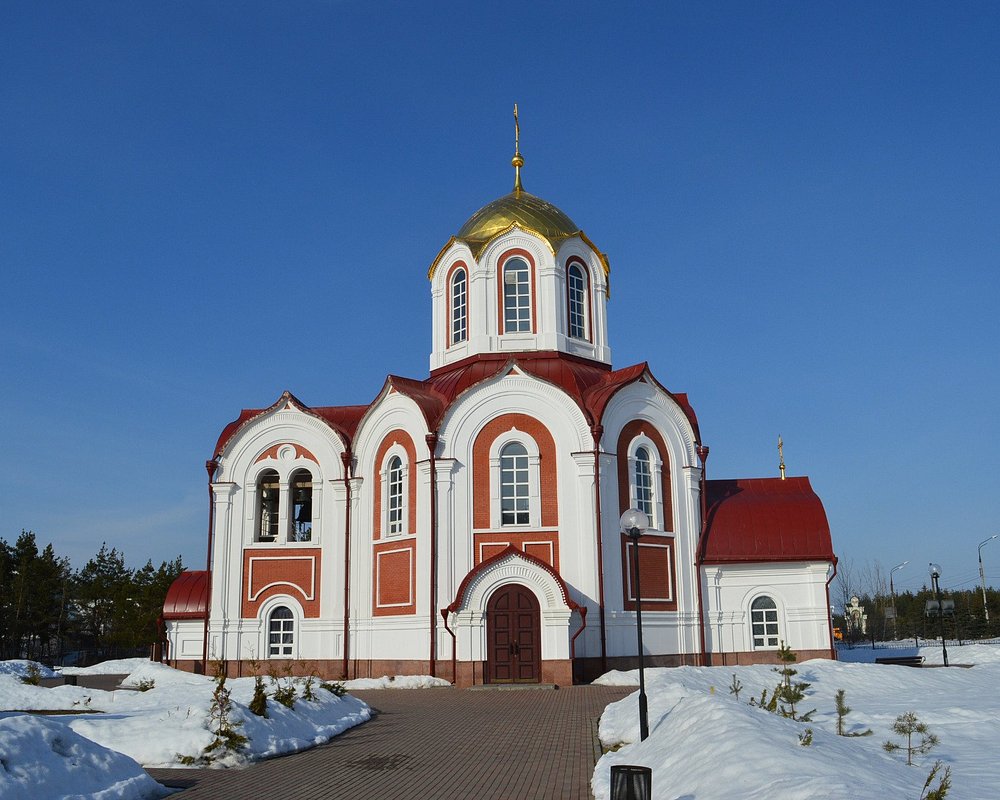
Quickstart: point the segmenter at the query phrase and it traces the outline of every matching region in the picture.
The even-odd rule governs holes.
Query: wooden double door
[[[502,587],[493,594],[487,604],[487,628],[488,654],[486,676],[489,683],[536,683],[540,681],[541,641],[539,602],[531,591],[519,584],[509,584]]]

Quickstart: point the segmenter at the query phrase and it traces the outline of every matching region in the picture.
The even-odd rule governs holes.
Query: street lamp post
[[[979,571],[981,580],[982,592],[984,607],[984,613],[985,621],[988,626],[989,620],[989,615],[987,601],[985,573],[984,572],[982,557],[982,549],[984,545],[997,538],[1000,534],[996,534],[981,542],[978,546]]]
[[[641,596],[639,558],[639,539],[649,526],[649,520],[646,514],[638,509],[630,508],[621,516],[621,531],[632,540],[634,560],[633,572],[635,588],[635,599],[639,666],[639,710],[640,740],[644,741],[648,736],[648,721],[647,700],[644,681],[644,651],[642,637]]]
[[[937,615],[939,618],[939,622],[942,645],[943,659],[943,663],[945,667],[949,666],[945,639],[944,622],[944,610],[939,583],[939,579],[941,572],[940,566],[934,563],[930,563],[929,567],[933,590],[937,601]]]
[[[907,560],[893,567],[890,571],[890,584],[891,604],[893,615],[893,633],[894,639],[898,638],[897,627],[897,623],[895,601],[895,594],[893,580],[893,573],[901,569],[910,562]]]

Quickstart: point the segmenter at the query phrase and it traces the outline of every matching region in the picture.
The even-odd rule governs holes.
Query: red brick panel
[[[633,420],[624,427],[619,437],[617,447],[620,515],[630,508],[630,477],[628,459],[629,444],[638,436],[643,435],[650,439],[657,448],[662,465],[662,484],[660,488],[663,506],[663,530],[672,531],[673,527],[672,497],[671,493],[670,466],[668,451],[662,436],[654,426],[644,420]]]
[[[672,538],[649,536],[639,542],[640,583],[643,610],[658,611],[677,611],[676,582],[676,573],[674,559],[674,543]],[[623,533],[621,539],[621,560],[623,568],[624,606],[625,610],[635,610],[634,585],[633,577],[635,546]]]
[[[385,458],[389,449],[397,443],[405,449],[407,458],[407,485],[408,529],[406,533],[416,533],[416,451],[412,440],[408,433],[400,429],[395,429],[385,436],[376,453],[373,481],[374,489],[374,515],[372,528],[374,540],[382,538],[382,501],[383,491],[381,474]]]
[[[262,603],[274,595],[287,595],[293,597],[301,605],[305,618],[315,618],[320,616],[320,594],[321,550],[317,548],[283,548],[279,551],[270,549],[244,550],[241,612],[244,619],[252,619],[257,617]]]
[[[525,433],[535,441],[539,450],[541,526],[552,527],[558,526],[558,503],[556,453],[554,441],[548,429],[535,418],[522,414],[513,413],[500,416],[488,423],[478,435],[473,446],[473,485],[474,529],[490,528],[490,448],[498,437],[514,428]]]
[[[284,447],[289,446],[293,447],[294,451],[294,457],[297,459],[306,459],[318,463],[316,457],[306,448],[296,444],[290,443],[279,443],[269,448],[257,458],[254,464],[269,459],[277,459],[279,450]]]
[[[416,543],[414,539],[395,541],[391,540],[378,543],[373,547],[373,612],[374,616],[411,615],[416,613]]]
[[[558,571],[559,567],[558,534],[552,531],[540,532],[517,532],[505,533],[474,533],[474,563],[477,565],[498,554],[512,545],[526,553],[535,557],[548,564]]]

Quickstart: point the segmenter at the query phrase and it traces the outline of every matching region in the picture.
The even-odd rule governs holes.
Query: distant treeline
[[[27,658],[48,663],[61,663],[64,658],[76,659],[85,653],[88,660],[129,655],[156,642],[159,637],[157,623],[168,587],[183,570],[180,556],[155,568],[150,560],[138,570],[125,567],[124,554],[102,543],[96,555],[77,571],[72,570],[68,558],[58,556],[51,544],[39,550],[34,532],[23,531],[13,545],[0,538],[0,659]]]

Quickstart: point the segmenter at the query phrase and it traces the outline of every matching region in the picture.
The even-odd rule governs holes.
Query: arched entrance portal
[[[524,586],[517,584],[506,584],[493,593],[487,604],[487,639],[488,645],[486,677],[489,683],[537,683],[540,678],[540,657],[541,653],[539,604],[534,594]]]

